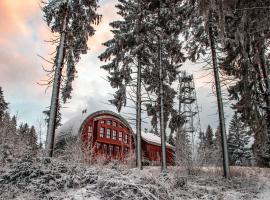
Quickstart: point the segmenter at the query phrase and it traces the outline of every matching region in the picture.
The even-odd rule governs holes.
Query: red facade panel
[[[84,122],[81,133],[82,147],[83,150],[90,149],[94,152],[94,156],[96,157],[101,155],[108,159],[116,159],[123,160],[127,154],[135,149],[134,136],[132,132],[128,126],[118,118],[112,115],[103,113],[89,118]],[[142,140],[142,145],[143,155],[147,160],[152,161],[160,161],[161,155],[161,147],[158,145],[152,144]],[[167,162],[172,164],[173,160],[173,151],[167,147]]]
[[[142,145],[143,155],[145,159],[151,161],[149,162],[155,161],[160,162],[161,160],[161,155],[162,149],[161,151],[161,146],[150,143],[147,142],[142,140]],[[174,155],[174,151],[172,149],[168,148],[166,148],[166,155],[167,163],[169,164],[173,164],[174,158],[173,153]]]

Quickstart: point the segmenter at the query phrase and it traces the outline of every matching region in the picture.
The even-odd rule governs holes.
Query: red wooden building
[[[104,110],[105,111],[98,111],[94,113],[90,114],[83,113],[82,115],[74,118],[65,123],[57,132],[57,142],[69,136],[80,136],[81,140],[82,150],[91,148],[93,153],[94,157],[104,156],[108,159],[117,159],[124,160],[125,156],[129,153],[135,152],[135,141],[136,137],[132,129],[129,124],[124,118],[117,114],[113,112]],[[142,133],[142,148],[143,158],[151,163],[158,163],[161,158],[161,145],[160,137],[150,133]],[[171,145],[167,144],[166,150],[167,158],[167,162],[172,164],[173,160],[173,149],[174,149]]]

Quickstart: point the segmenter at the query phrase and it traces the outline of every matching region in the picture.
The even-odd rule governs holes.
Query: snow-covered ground
[[[270,180],[269,178],[260,176],[259,180],[260,178],[259,184],[261,184],[261,190],[258,196],[258,199],[263,200],[270,200]],[[270,177],[270,174],[269,175]]]
[[[266,200],[270,199],[270,180],[264,175],[260,176],[260,174],[246,178],[235,177],[229,180],[226,180],[220,176],[213,175],[206,173],[199,175],[188,175],[175,167],[169,168],[168,173],[164,174],[160,173],[159,167],[148,167],[141,171],[134,169],[129,169],[124,166],[120,166],[116,163],[112,163],[106,166],[86,166],[79,164],[72,164],[58,160],[42,159],[32,159],[29,157],[25,157],[17,162],[0,169],[0,199],[6,200],[11,199],[23,199],[28,200],[41,199],[64,200],[73,200],[126,199],[130,200],[143,199],[155,200],[186,199],[217,199],[215,200],[262,199]]]

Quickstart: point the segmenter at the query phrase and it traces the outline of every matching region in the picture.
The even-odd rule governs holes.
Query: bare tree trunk
[[[259,43],[257,48],[258,50],[260,61],[260,65],[262,70],[263,78],[265,86],[265,92],[264,97],[266,106],[265,111],[266,109],[266,117],[267,133],[268,137],[267,140],[267,144],[268,148],[265,157],[267,158],[265,159],[270,159],[270,83],[269,72],[268,67],[265,60],[265,45],[260,43]]]
[[[160,132],[161,138],[162,158],[162,166],[161,170],[164,171],[166,171],[167,167],[166,156],[166,149],[165,132],[164,114],[164,98],[163,81],[163,72],[161,54],[162,49],[161,42],[160,38],[158,38],[158,54],[159,70],[160,88],[159,87],[160,103]]]
[[[159,71],[159,78],[160,84],[159,82],[160,88],[159,87],[160,105],[160,127],[161,145],[162,155],[161,157],[162,161],[161,165],[161,169],[163,172],[166,171],[167,167],[166,152],[166,143],[165,132],[164,113],[164,99],[163,80],[163,76],[162,57],[162,48],[161,39],[159,35],[158,37],[158,53]],[[159,1],[159,10],[158,17],[160,21],[161,4],[163,3],[160,1]]]
[[[223,162],[224,177],[229,179],[230,175],[229,168],[229,163],[227,145],[227,140],[225,123],[223,106],[221,90],[219,75],[218,70],[217,58],[215,42],[214,33],[212,25],[212,17],[213,11],[211,11],[210,15],[208,27],[208,31],[210,43],[212,57],[214,74],[216,91],[218,107],[219,120],[219,124],[220,128],[222,142]]]
[[[138,56],[138,60],[137,75],[137,94],[136,111],[136,127],[137,145],[137,166],[141,171],[142,169],[142,158],[141,141],[141,58],[142,57]]]
[[[60,82],[61,82],[62,72],[64,57],[64,51],[65,45],[66,33],[67,17],[68,13],[66,10],[66,14],[63,23],[62,30],[60,38],[60,43],[57,52],[56,64],[55,69],[54,79],[52,91],[51,103],[50,107],[49,120],[47,134],[47,155],[48,157],[52,157],[53,155],[54,141],[56,125],[58,108],[59,102]]]

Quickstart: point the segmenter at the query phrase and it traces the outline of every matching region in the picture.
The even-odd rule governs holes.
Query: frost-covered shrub
[[[12,160],[12,150],[10,146],[6,144],[2,144],[1,146],[0,144],[0,163],[3,165],[8,162],[11,162]]]
[[[128,153],[124,158],[124,159],[123,163],[126,164],[127,167],[132,168],[136,167],[136,156],[134,151],[129,151]]]
[[[93,169],[87,169],[79,165],[72,165],[67,163],[57,162],[48,158],[35,159],[32,157],[27,155],[20,158],[15,164],[11,165],[9,170],[4,173],[0,175],[0,194],[4,194],[0,198],[9,199],[14,198],[8,195],[13,194],[13,195],[17,194],[19,195],[22,193],[30,193],[35,196],[39,199],[45,199],[48,194],[55,191],[64,191],[70,188],[78,188],[83,187],[88,184],[91,184],[96,182],[98,178],[96,171],[93,171]]]
[[[194,199],[220,199],[219,196],[223,199],[255,199],[258,192],[258,181],[245,178],[234,178],[227,180],[221,177],[197,176],[185,176],[177,174],[171,167],[167,173],[160,173],[159,168],[153,167],[147,167],[143,170],[133,169],[129,169],[118,163],[111,163],[103,167],[82,165],[79,163],[71,163],[57,159],[45,158],[36,158],[32,156],[26,155],[13,162],[7,169],[0,168],[0,199],[28,199],[26,200],[47,199],[67,200],[76,199],[118,199],[131,199],[166,200],[181,199],[185,200]]]
[[[62,160],[72,163],[76,163],[93,164],[93,157],[94,147],[92,147],[91,143],[87,143],[87,146],[82,144],[78,137],[67,137],[69,138],[62,139],[62,140],[57,142],[57,146],[55,150],[55,156]]]

